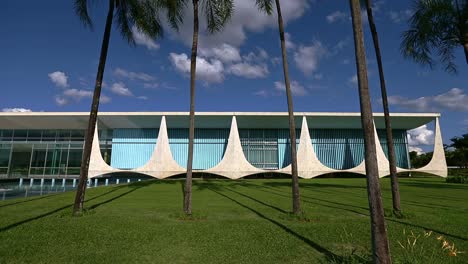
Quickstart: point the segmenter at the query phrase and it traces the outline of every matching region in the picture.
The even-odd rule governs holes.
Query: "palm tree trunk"
[[[468,42],[467,42],[463,44],[464,48],[464,51],[466,59],[466,63],[468,64]],[[468,37],[467,38],[468,40]]]
[[[91,151],[97,119],[101,90],[109,44],[114,10],[114,0],[109,0],[109,7],[106,22],[104,35],[102,43],[101,50],[93,97],[90,113],[82,158],[82,164],[81,162],[79,183],[77,188],[73,210],[73,215],[75,216],[80,215],[83,209],[86,188],[86,184],[88,177],[88,173]]]
[[[276,0],[276,3],[278,19],[280,37],[282,52],[283,68],[285,84],[287,99],[289,118],[290,139],[291,155],[292,182],[293,209],[293,213],[297,215],[301,213],[300,204],[300,197],[298,177],[297,161],[296,148],[296,132],[294,115],[292,94],[291,92],[289,76],[286,49],[284,32],[284,28],[279,0]]]
[[[190,106],[189,129],[189,136],[188,157],[186,179],[184,191],[184,210],[185,214],[190,215],[192,214],[192,176],[193,154],[194,137],[195,115],[195,91],[196,69],[197,50],[198,42],[199,23],[198,18],[198,8],[199,0],[193,0],[194,23],[193,34],[193,39],[191,55],[190,83]]]
[[[378,36],[374,20],[373,15],[371,0],[366,0],[366,4],[368,16],[368,20],[370,27],[375,50],[379,73],[384,115],[388,150],[389,166],[391,182],[393,209],[395,213],[400,214],[401,212],[399,185],[397,176],[396,163],[396,158],[391,125],[390,118],[387,94],[386,86],[381,55],[381,54]]]
[[[376,150],[376,145],[374,131],[372,111],[368,83],[366,61],[363,35],[362,26],[360,4],[360,0],[350,0],[355,48],[355,53],[358,79],[362,126],[364,131],[365,155],[365,163],[367,178],[367,186],[368,198],[371,220],[371,231],[372,237],[373,259],[373,263],[391,263],[391,259],[390,254],[386,228],[379,181]]]

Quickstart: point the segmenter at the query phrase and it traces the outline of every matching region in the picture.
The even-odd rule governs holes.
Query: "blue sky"
[[[2,90],[0,109],[24,108],[34,111],[89,111],[92,90],[97,68],[107,6],[106,1],[96,1],[90,12],[94,22],[94,32],[84,27],[74,13],[72,0],[29,1],[27,6],[20,1],[5,0],[0,11],[0,59],[0,86]],[[202,22],[202,34],[199,47],[198,76],[196,102],[196,111],[286,111],[278,32],[276,19],[258,13],[251,0],[235,0],[234,16],[223,32],[212,36],[207,36]],[[348,1],[332,0],[282,0],[282,6],[288,37],[288,58],[293,89],[295,93],[295,111],[343,111],[358,112],[359,108],[353,41]],[[177,34],[166,27],[164,39],[150,40],[135,31],[136,47],[129,46],[114,28],[112,32],[104,80],[102,111],[187,111],[189,107],[189,56],[192,33],[190,7],[188,7],[185,23]],[[429,69],[402,58],[399,52],[400,36],[407,26],[406,21],[411,14],[409,1],[378,1],[374,4],[381,44],[392,112],[441,112],[444,141],[448,144],[449,138],[468,132],[468,70],[461,47],[456,53],[459,75],[448,74],[440,67]],[[374,112],[381,112],[379,81],[371,39],[365,22],[369,80]],[[431,131],[429,126],[420,130],[413,136],[414,146],[430,143]]]

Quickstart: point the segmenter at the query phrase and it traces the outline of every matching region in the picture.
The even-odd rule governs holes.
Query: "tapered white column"
[[[270,172],[255,167],[248,162],[243,152],[238,130],[237,124],[235,115],[234,117],[233,115],[228,142],[223,158],[218,165],[202,172],[206,172],[216,174],[227,177],[233,179],[237,179],[249,175],[265,172]]]
[[[98,127],[96,123],[93,140],[90,159],[88,174],[88,178],[91,178],[99,176],[104,174],[116,172],[122,171],[109,166],[103,159],[101,153],[99,140],[98,133]]]
[[[447,177],[448,171],[443,143],[439,120],[439,116],[435,120],[435,129],[434,148],[433,155],[431,161],[425,166],[421,168],[410,170],[412,171],[429,173],[435,175],[442,177]]]
[[[156,145],[154,150],[150,158],[146,164],[141,167],[137,168],[131,171],[145,174],[160,179],[169,177],[175,175],[183,173],[187,171],[177,163],[174,159],[171,152],[168,136],[165,116],[162,116],[159,132]]]

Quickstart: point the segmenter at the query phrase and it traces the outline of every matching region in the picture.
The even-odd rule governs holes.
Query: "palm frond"
[[[155,0],[151,1],[155,4],[157,10],[165,9],[166,11],[166,16],[168,21],[172,28],[178,31],[179,27],[179,25],[183,23],[183,13],[184,9],[187,5],[188,0]]]
[[[207,23],[207,27],[210,33],[218,32],[223,28],[232,15],[234,5],[233,4],[233,0],[204,0],[202,7],[205,14],[206,19]]]
[[[269,15],[271,15],[273,12],[273,0],[256,0],[256,5],[258,8],[260,10],[264,12]]]
[[[134,45],[135,43],[133,36],[133,33],[130,25],[134,24],[134,15],[136,14],[131,14],[129,9],[129,2],[135,2],[135,0],[117,0],[116,3],[116,9],[114,17],[115,19],[116,25],[118,29],[121,34],[127,41],[130,45]]]
[[[88,0],[75,0],[74,5],[74,9],[76,14],[80,19],[83,24],[87,27],[93,28],[93,24],[88,12]]]
[[[446,71],[451,72],[456,72],[453,53],[456,46],[461,41],[461,37],[459,16],[452,0],[418,0],[414,2],[413,15],[409,20],[410,29],[404,32],[402,36],[402,42],[400,48],[402,55],[406,58],[411,59],[420,64],[428,66],[432,68],[434,64],[434,55],[438,56],[440,60],[445,66]]]

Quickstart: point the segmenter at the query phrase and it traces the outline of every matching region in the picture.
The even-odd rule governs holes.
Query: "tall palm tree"
[[[360,4],[359,0],[350,0],[355,48],[356,65],[357,69],[362,126],[364,131],[365,155],[365,163],[367,178],[367,187],[369,207],[370,211],[373,258],[373,263],[391,263],[386,227],[382,202],[378,171],[375,136],[374,132],[373,117],[368,84],[366,60],[364,42]]]
[[[193,8],[193,39],[191,53],[190,82],[190,105],[189,128],[189,137],[188,156],[186,178],[184,193],[184,211],[186,215],[192,215],[192,178],[193,156],[193,149],[195,129],[195,93],[196,71],[196,63],[198,47],[199,21],[199,0],[192,0]],[[222,30],[224,26],[231,17],[233,8],[233,0],[204,0],[202,9],[206,18],[208,33],[214,33]]]
[[[395,148],[394,149],[392,130],[390,119],[386,85],[385,80],[382,60],[379,41],[376,26],[374,20],[371,0],[365,0],[366,7],[368,16],[368,20],[371,31],[374,46],[378,67],[380,80],[381,92],[384,114],[386,133],[388,154],[390,175],[391,181],[392,199],[393,209],[396,214],[401,214],[400,196],[399,189],[399,185],[397,176]]]
[[[301,213],[300,200],[300,196],[298,176],[297,160],[296,139],[296,131],[294,115],[293,101],[290,83],[286,49],[284,29],[283,21],[281,12],[281,8],[279,0],[275,0],[276,7],[278,20],[278,25],[281,45],[282,53],[283,69],[288,109],[289,119],[290,140],[291,152],[291,159],[292,181],[292,191],[293,213],[297,215]],[[273,0],[256,0],[256,4],[259,9],[269,15],[273,13]]]
[[[440,61],[445,65],[445,70],[449,72],[455,73],[457,69],[454,61],[455,57],[454,52],[455,48],[462,47],[464,51],[467,65],[468,63],[468,0],[415,0],[413,10],[414,14],[409,21],[410,29],[404,32],[402,36],[401,51],[405,58],[409,58],[423,65],[428,65],[431,69],[434,65],[434,53],[439,56]]]
[[[82,211],[84,203],[85,193],[93,138],[96,125],[101,91],[112,26],[114,18],[117,27],[123,38],[127,40],[130,45],[134,45],[132,26],[143,33],[152,38],[162,37],[163,31],[158,14],[159,8],[167,7],[167,16],[170,23],[175,28],[182,18],[176,5],[172,4],[170,0],[161,0],[157,1],[145,0],[109,0],[105,27],[96,79],[95,86],[83,151],[79,182],[76,193],[73,211],[73,215],[79,215]],[[91,0],[75,0],[75,11],[78,16],[86,27],[93,28],[93,24],[88,12],[88,5]]]

